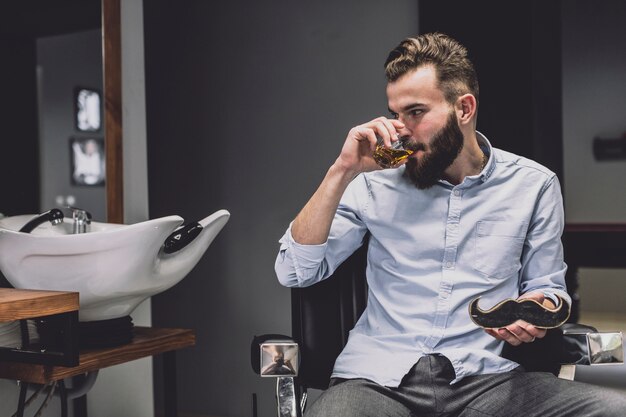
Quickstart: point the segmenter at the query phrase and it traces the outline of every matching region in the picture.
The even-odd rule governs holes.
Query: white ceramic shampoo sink
[[[0,269],[9,282],[16,288],[70,291],[79,291],[80,304],[79,317],[81,321],[107,320],[127,316],[144,300],[173,286],[185,277],[197,263],[216,236],[228,221],[230,214],[225,210],[220,210],[200,221],[182,228],[183,220],[180,216],[169,216],[129,225],[92,222],[90,233],[72,234],[73,220],[65,218],[60,225],[42,224],[29,233],[17,232],[21,227],[34,217],[32,214],[0,218]]]

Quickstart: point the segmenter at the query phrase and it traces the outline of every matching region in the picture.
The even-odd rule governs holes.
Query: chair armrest
[[[291,337],[277,334],[267,334],[259,336],[254,336],[251,345],[251,362],[254,372],[263,377],[293,377],[297,376],[300,363],[299,346]]]
[[[559,376],[561,365],[619,363],[623,362],[623,351],[621,333],[606,333],[598,332],[594,327],[578,324],[567,323],[558,328],[550,329],[543,339],[538,339],[532,343],[524,343],[518,346],[513,346],[505,343],[501,356],[521,364],[528,371],[547,371]]]
[[[598,332],[594,327],[577,324],[566,324],[561,327],[562,335],[561,364],[576,365],[590,365],[624,363],[623,338],[621,332]]]

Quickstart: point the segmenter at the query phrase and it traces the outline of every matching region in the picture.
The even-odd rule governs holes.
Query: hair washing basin
[[[164,242],[170,237],[180,232],[183,219],[179,216],[169,216],[128,225],[92,222],[90,233],[72,234],[73,225],[71,219],[65,219],[61,225],[42,224],[30,233],[17,232],[20,228],[32,219],[34,215],[23,215],[0,218],[0,269],[8,281],[16,288],[27,289],[74,291],[79,292],[80,302],[79,321],[93,321],[114,319],[127,316],[144,300],[173,286],[185,277],[197,263],[216,236],[228,221],[230,214],[225,210],[220,210],[198,222],[202,227],[192,227],[192,233],[168,241],[187,240],[187,245],[181,248],[165,248]]]

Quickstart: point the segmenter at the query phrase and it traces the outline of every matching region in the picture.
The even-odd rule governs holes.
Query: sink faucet
[[[55,208],[47,211],[35,217],[28,222],[19,230],[20,232],[29,233],[37,227],[42,224],[48,221],[53,225],[57,225],[63,221],[64,216],[61,210]]]
[[[73,234],[85,233],[89,232],[92,216],[88,211],[79,208],[68,206],[68,207],[72,212],[72,217],[74,221],[73,230]]]

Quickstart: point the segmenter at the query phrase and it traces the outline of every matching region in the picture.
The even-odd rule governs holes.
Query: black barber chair
[[[347,342],[348,334],[365,308],[367,297],[367,286],[365,278],[367,244],[350,256],[327,280],[309,287],[292,289],[292,337],[277,335],[254,336],[251,347],[252,368],[262,377],[277,377],[278,417],[301,417],[306,404],[307,388],[323,390],[327,388],[335,360]],[[623,363],[622,333],[599,333],[592,327],[568,323],[557,329],[550,330],[545,338],[516,347],[506,345],[503,356],[520,363],[526,370],[551,372],[562,377],[573,379],[576,365],[588,365],[602,363]]]

